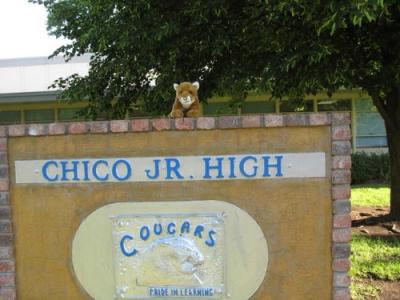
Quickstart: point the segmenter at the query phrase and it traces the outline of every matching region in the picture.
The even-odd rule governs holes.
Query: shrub
[[[387,153],[378,154],[374,153],[357,152],[357,153],[352,154],[352,183],[355,184],[384,182],[388,182],[390,176],[389,159],[389,154]]]

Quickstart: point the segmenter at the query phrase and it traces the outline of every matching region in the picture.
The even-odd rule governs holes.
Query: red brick
[[[328,125],[331,123],[330,115],[327,113],[310,113],[309,116],[309,123],[311,126],[315,126]]]
[[[5,192],[9,190],[9,182],[6,180],[1,180],[0,178],[0,192],[4,192],[3,191]]]
[[[6,152],[0,152],[0,164],[6,164],[8,163],[8,159],[7,154]]]
[[[224,129],[239,128],[239,117],[237,116],[221,116],[219,117],[218,118],[218,128]]]
[[[14,274],[12,273],[7,273],[3,274],[0,274],[0,287],[13,286],[15,286],[15,281]]]
[[[351,122],[351,118],[350,113],[341,113],[337,112],[339,113],[332,113],[332,125],[349,125]]]
[[[0,219],[9,219],[10,217],[10,207],[8,206],[0,206]]]
[[[332,265],[332,267],[333,271],[342,272],[347,272],[349,271],[351,266],[351,262],[349,258],[344,258],[342,259],[334,259]]]
[[[25,134],[26,126],[24,125],[10,125],[12,126],[8,126],[8,135],[11,136],[25,136]]]
[[[348,276],[347,272],[334,272],[333,277],[333,286],[336,287],[347,287],[350,285],[351,281],[349,275]]]
[[[341,125],[337,126],[333,126],[332,129],[332,140],[350,140],[351,138],[351,131],[349,125]]]
[[[8,205],[9,203],[9,193],[7,192],[0,192],[0,205]]]
[[[193,130],[194,128],[194,119],[192,118],[176,118],[178,119],[174,119],[174,121],[175,129],[180,130]]]
[[[15,265],[13,261],[7,260],[0,260],[0,273],[3,272],[11,272],[15,271]]]
[[[351,161],[351,156],[349,155],[345,156],[334,156],[332,159],[332,168],[335,169],[351,169],[352,162]]]
[[[110,124],[110,128],[111,132],[119,133],[124,132],[128,132],[128,129],[129,121],[125,120],[117,120],[115,121],[111,121]]]
[[[350,155],[352,152],[352,150],[350,141],[333,141],[332,144],[332,155],[343,155],[341,156]]]
[[[348,200],[336,200],[334,201],[333,202],[333,213],[337,215],[351,214],[351,202]]]
[[[136,120],[132,120],[131,125],[132,123],[132,131],[137,132],[142,132],[149,131],[150,129],[150,120],[148,119],[134,119]]]
[[[197,119],[197,129],[215,129],[216,122],[216,118],[212,117],[200,117],[198,118]]]
[[[82,122],[73,122],[75,123],[70,123],[68,127],[68,133],[71,134],[83,134],[88,132],[86,123]]]
[[[350,214],[346,214],[344,215],[334,215],[333,218],[333,224],[334,228],[350,228],[351,226],[351,216]]]
[[[6,165],[0,165],[0,179],[7,179],[8,177],[8,166]]]
[[[12,246],[12,243],[13,239],[12,234],[0,234],[0,247],[8,247]]]
[[[242,128],[256,128],[261,127],[262,121],[262,116],[258,115],[249,115],[247,116],[242,116],[241,119]]]
[[[48,126],[44,124],[30,124],[28,127],[28,135],[31,136],[41,136],[46,135],[48,130]]]
[[[7,220],[0,220],[0,233],[11,233],[11,222]]]
[[[6,152],[7,150],[7,138],[0,138],[0,152]]]
[[[12,287],[7,287],[9,288],[4,287],[1,287],[0,290],[0,299],[3,300],[16,300],[16,289]]]
[[[152,122],[152,128],[157,131],[170,130],[171,128],[171,119],[163,118],[161,119],[153,119]]]
[[[49,124],[49,135],[64,135],[66,132],[66,124],[64,123],[51,123],[53,124]]]
[[[348,288],[335,288],[333,294],[333,300],[351,300],[351,296],[350,291]]]
[[[0,247],[0,259],[11,259],[13,256],[13,251],[11,247]]]
[[[92,133],[107,133],[108,131],[108,122],[104,121],[94,121],[89,123],[90,131]]]
[[[343,243],[352,241],[351,240],[351,228],[345,228],[339,229],[335,228],[334,230],[333,228],[332,238],[333,242]]]
[[[332,173],[332,183],[335,184],[350,184],[351,182],[351,171],[347,169],[339,169],[337,170],[333,170]]]
[[[266,128],[267,127],[281,127],[285,124],[284,123],[283,115],[273,114],[268,114],[264,116],[264,120]]]
[[[345,184],[343,185],[337,185],[332,187],[332,198],[336,200],[336,199],[339,200],[349,199],[351,195],[351,188],[349,184]]]
[[[0,126],[0,137],[6,137],[7,135],[7,127],[5,126]]]
[[[295,113],[291,113],[293,114],[284,115],[284,124],[287,126],[302,126],[309,125],[309,118],[308,114]]]
[[[333,258],[349,258],[351,250],[350,249],[350,244],[348,243],[334,243],[332,247],[332,254]]]

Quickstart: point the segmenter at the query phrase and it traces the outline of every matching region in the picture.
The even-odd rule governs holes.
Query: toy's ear
[[[196,81],[191,84],[198,90],[200,85],[198,81]]]
[[[177,91],[177,89],[179,85],[175,83],[173,85],[175,91]]]

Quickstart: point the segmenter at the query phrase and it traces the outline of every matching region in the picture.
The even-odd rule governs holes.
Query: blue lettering
[[[124,160],[120,159],[122,160],[117,160],[114,164],[112,168],[112,173],[113,177],[120,181],[122,181],[126,180],[131,177],[132,171],[131,167],[128,161]],[[125,176],[120,176],[118,173],[118,165],[119,165],[121,164],[125,165],[126,172]]]
[[[264,156],[262,157],[264,161],[264,172],[263,177],[269,177],[271,176],[270,172],[270,168],[276,168],[276,177],[281,177],[283,176],[282,171],[282,162],[283,156],[279,155],[275,156],[276,160],[276,164],[270,164],[269,162],[270,156]]]
[[[176,229],[174,228],[176,228],[176,224],[175,223],[171,223],[169,224],[168,225],[167,230],[169,234],[174,234],[176,233]]]
[[[216,235],[216,232],[212,230],[209,233],[209,240],[205,241],[205,244],[209,246],[210,247],[214,247],[216,243],[215,242],[214,235]]]
[[[52,177],[48,174],[48,170],[49,166],[53,165],[57,168],[58,166],[56,161],[50,160],[52,161],[48,161],[43,165],[42,170],[42,176],[47,180],[51,182],[57,181],[58,180],[58,176],[57,174]]]
[[[235,159],[237,158],[233,157],[228,157],[228,159],[230,163],[230,169],[229,178],[236,178],[235,171]]]
[[[253,163],[257,163],[257,158],[256,158],[253,156],[245,156],[240,162],[239,167],[241,174],[246,177],[252,177],[256,176],[257,172],[257,166],[253,166],[253,172],[251,173],[247,173],[245,169],[245,165],[247,161],[251,160],[255,162]]]
[[[131,250],[133,251],[128,252],[125,247],[125,241],[129,240],[127,241],[133,240],[133,237],[129,235],[124,235],[120,242],[120,248],[122,252],[125,256],[130,257],[136,255],[138,251],[135,249]]]
[[[154,224],[154,232],[156,235],[160,235],[162,232],[162,226],[159,222],[158,224]]]
[[[150,174],[150,170],[148,169],[145,170],[146,176],[150,179],[157,179],[159,176],[160,171],[159,168],[160,170],[159,164],[160,166],[160,161],[159,159],[155,159],[154,161],[153,159],[154,165],[154,175],[152,175]]]
[[[195,230],[194,235],[195,236],[200,237],[198,238],[202,238],[202,233],[204,230],[204,226],[200,225],[198,225]]]
[[[222,165],[223,157],[218,157],[216,158],[217,162],[217,165],[210,165],[210,162],[211,158],[209,157],[204,157],[203,160],[205,164],[204,174],[203,178],[206,179],[211,179],[210,170],[217,170],[218,172],[218,176],[217,174],[216,178],[224,178],[222,170]]]
[[[150,230],[149,227],[145,226],[142,226],[140,230],[140,236],[143,241],[145,241],[149,238],[150,234]]]
[[[187,221],[186,221],[182,224],[181,229],[181,233],[186,233],[184,232],[189,233],[190,231],[190,223]]]
[[[78,172],[78,167],[79,161],[71,161],[72,165],[72,168],[67,168],[68,161],[61,161],[62,173],[61,181],[69,181],[69,179],[67,177],[67,173],[71,172],[73,173],[73,177],[72,180],[75,181],[79,181]]]
[[[88,169],[89,161],[85,160],[83,162],[82,160],[83,168],[83,179],[84,181],[88,181],[90,180],[89,177],[89,171]]]
[[[184,179],[184,177],[179,173],[180,163],[178,159],[174,158],[167,158],[165,159],[166,163],[166,173],[167,171],[166,179],[173,179],[172,173],[175,173],[176,178],[180,179]]]
[[[108,180],[109,176],[110,175],[106,174],[102,177],[99,176],[97,168],[101,164],[106,165],[104,166],[108,167],[108,162],[105,160],[99,160],[94,163],[92,168],[92,172],[95,178],[100,181],[104,181]]]

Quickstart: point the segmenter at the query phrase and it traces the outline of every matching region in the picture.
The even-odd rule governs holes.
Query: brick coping
[[[262,114],[256,115],[207,117],[174,119],[162,118],[81,122],[41,124],[23,124],[4,126],[0,126],[0,299],[10,300],[17,299],[16,273],[12,225],[12,217],[10,199],[7,145],[9,138],[29,136],[45,136],[112,133],[196,130],[232,129],[245,128],[272,128],[302,126],[331,126],[331,137],[332,221],[332,300],[350,300],[350,278],[348,274],[350,268],[351,212],[350,196],[351,170],[351,121],[350,113],[331,112],[323,113]]]

